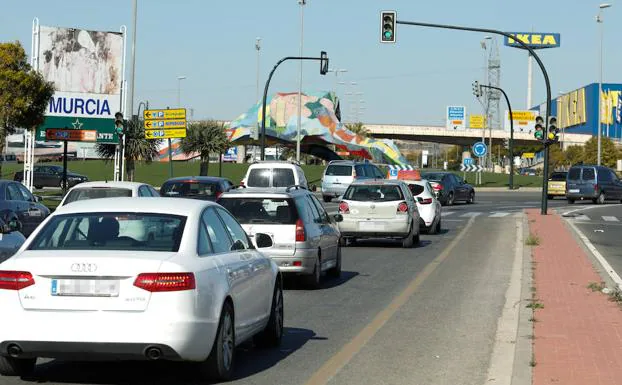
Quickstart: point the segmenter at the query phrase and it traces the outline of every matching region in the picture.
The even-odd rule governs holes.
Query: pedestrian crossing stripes
[[[616,217],[612,216],[604,216],[602,217],[604,221],[613,222],[619,222],[619,221]]]
[[[442,217],[454,216],[456,213],[455,217],[468,218],[481,216],[485,216],[489,218],[500,218],[507,217],[511,215],[514,217],[518,217],[522,216],[522,212],[490,212],[486,213],[482,212],[467,212],[462,214],[458,211],[444,211],[440,213]]]
[[[584,214],[580,214],[573,217],[569,217],[568,219],[570,219],[574,221],[584,222],[588,222],[592,221],[597,222],[618,222],[619,224],[620,220],[617,217],[613,216],[599,216],[592,218],[591,217]]]
[[[496,212],[489,216],[490,217],[504,217],[510,215],[510,213],[508,212]]]

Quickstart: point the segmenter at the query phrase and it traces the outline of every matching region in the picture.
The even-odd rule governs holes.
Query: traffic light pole
[[[549,78],[544,65],[534,49],[533,49],[519,39],[517,39],[509,33],[497,30],[484,28],[465,27],[461,26],[428,23],[404,21],[397,20],[396,24],[446,29],[477,32],[500,35],[512,39],[529,52],[538,64],[543,74],[545,82],[547,98],[546,99],[546,123],[545,132],[548,132],[548,124],[551,107],[551,90]],[[545,141],[544,148],[544,173],[542,189],[541,215],[546,215],[548,202],[547,198],[548,194],[548,186],[547,184],[548,174],[549,146]]]
[[[265,160],[265,153],[266,131],[266,104],[268,91],[270,82],[273,75],[278,66],[282,63],[288,60],[315,60],[320,61],[324,60],[328,61],[328,58],[324,57],[313,57],[293,56],[285,57],[278,61],[271,71],[267,80],[264,88],[264,92],[262,101],[261,128],[261,152],[260,156],[262,161]],[[328,66],[327,62],[325,66]]]
[[[513,174],[514,170],[513,157],[513,150],[514,130],[511,105],[508,97],[504,90],[498,87],[486,85],[481,84],[480,87],[494,89],[499,91],[503,94],[507,104],[509,112],[510,128],[509,151],[510,164],[509,185],[509,189],[513,191]]]

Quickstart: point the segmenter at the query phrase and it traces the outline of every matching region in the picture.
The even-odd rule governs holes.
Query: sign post
[[[168,139],[169,177],[173,177],[172,138],[182,138],[186,137],[187,122],[186,119],[186,108],[177,108],[173,109],[157,109],[144,111],[145,129],[145,139]]]

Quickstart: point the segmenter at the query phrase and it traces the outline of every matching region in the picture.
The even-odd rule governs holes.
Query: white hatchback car
[[[235,347],[254,336],[257,343],[269,346],[279,346],[283,333],[283,308],[282,279],[277,266],[256,248],[273,246],[271,238],[265,234],[256,235],[254,245],[234,217],[220,205],[200,200],[165,198],[144,199],[126,198],[99,199],[96,205],[88,201],[80,201],[61,207],[43,222],[14,256],[0,265],[0,302],[2,306],[2,326],[0,330],[0,374],[7,376],[26,375],[33,371],[38,357],[73,359],[154,360],[192,361],[196,367],[197,375],[224,380],[231,378],[235,360]],[[121,232],[116,218],[121,216],[146,221],[159,221],[176,229],[170,235],[160,236],[149,242],[141,242]]]
[[[343,198],[339,204],[339,214],[342,214],[343,220],[338,223],[342,238],[353,240],[360,238],[394,238],[401,239],[403,247],[409,248],[420,243],[420,217],[415,199],[406,184],[399,180],[365,180],[353,182],[344,193]],[[344,240],[343,245],[348,243]]]
[[[433,188],[428,180],[403,180],[407,184],[417,202],[417,205],[420,216],[420,222],[421,228],[429,234],[438,234],[441,230],[441,203],[436,197]]]

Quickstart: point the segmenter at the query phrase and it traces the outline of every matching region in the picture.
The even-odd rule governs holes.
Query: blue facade
[[[589,85],[556,97],[552,101],[551,114],[558,118],[558,126],[565,129],[565,133],[589,134],[597,137],[598,105],[598,83],[591,83]],[[616,117],[618,97],[622,92],[622,84],[612,83],[603,83],[602,87],[604,96],[611,102],[609,132],[609,137],[614,138],[622,138],[622,124],[616,123]],[[563,112],[560,116],[558,109],[558,100],[567,104],[566,111],[570,111],[566,115],[570,121],[569,125],[564,125]],[[545,102],[531,109],[538,111],[543,117],[546,110]],[[607,123],[601,124],[602,136],[607,136]]]

